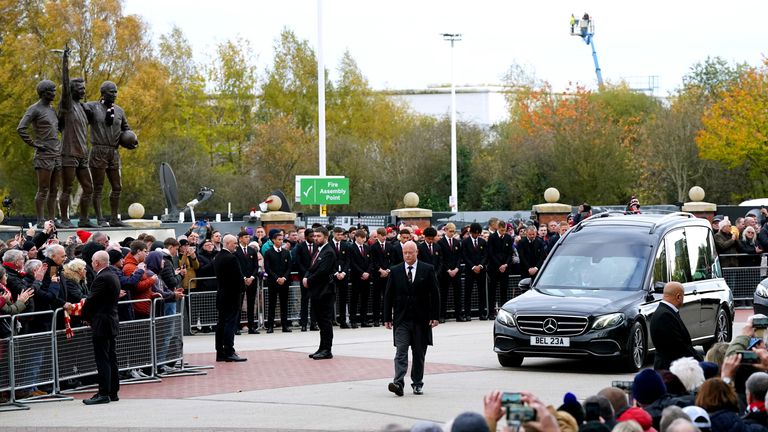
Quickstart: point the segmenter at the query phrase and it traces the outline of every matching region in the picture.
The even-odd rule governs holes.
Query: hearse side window
[[[707,230],[707,242],[712,264],[712,278],[722,278],[722,273],[720,264],[715,247],[714,241],[713,234],[710,230]]]
[[[692,278],[692,281],[698,281],[712,278],[712,253],[711,246],[708,241],[709,231],[706,227],[687,227],[685,230],[687,241],[688,252]]]
[[[654,282],[663,282],[665,283],[669,281],[668,277],[666,255],[666,250],[663,244],[659,248],[656,255],[654,266]]]
[[[690,261],[686,244],[686,239],[684,229],[679,229],[669,233],[665,238],[667,256],[667,260],[671,281],[685,283],[692,280]]]

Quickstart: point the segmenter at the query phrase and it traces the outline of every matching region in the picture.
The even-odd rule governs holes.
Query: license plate
[[[533,346],[553,346],[570,347],[570,341],[568,337],[562,337],[540,336],[531,336],[530,343]]]

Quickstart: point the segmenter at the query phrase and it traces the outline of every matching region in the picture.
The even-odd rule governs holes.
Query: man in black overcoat
[[[411,375],[413,394],[422,395],[424,364],[427,347],[433,344],[432,328],[438,326],[439,310],[439,289],[434,267],[428,263],[417,260],[417,245],[410,240],[402,246],[404,263],[395,265],[391,269],[390,277],[384,294],[384,320],[386,329],[393,329],[394,343],[397,350],[395,357],[395,377],[387,388],[398,396],[403,396],[404,377],[408,367],[408,349],[411,349],[413,361]]]
[[[662,300],[653,314],[650,323],[650,334],[656,351],[654,365],[655,370],[668,370],[672,362],[683,357],[692,357],[699,361],[703,360],[701,355],[693,348],[690,335],[679,313],[679,309],[684,304],[684,286],[677,282],[668,282],[664,288]]]
[[[309,290],[311,302],[311,308],[315,313],[320,331],[320,342],[318,350],[308,356],[316,360],[332,359],[333,324],[333,311],[335,299],[335,290],[334,275],[337,271],[337,258],[332,246],[328,245],[328,230],[323,227],[317,227],[314,231],[316,251],[313,255],[310,266],[301,284]]]
[[[237,362],[248,360],[238,356],[234,349],[234,336],[240,321],[241,303],[241,296],[246,286],[246,278],[243,274],[237,257],[233,254],[237,248],[237,237],[227,234],[223,239],[223,249],[215,256],[213,264],[218,286],[216,301],[218,316],[215,338],[216,350],[216,361]]]

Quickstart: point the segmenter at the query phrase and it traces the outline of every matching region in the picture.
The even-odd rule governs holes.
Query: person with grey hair
[[[689,416],[681,409],[683,408],[673,405],[665,408],[662,412],[662,416],[660,422],[660,427],[659,432],[667,432],[671,424],[678,419],[683,419],[689,421],[691,420]]]
[[[247,361],[246,358],[238,356],[234,348],[234,338],[239,322],[242,301],[240,296],[245,292],[246,286],[245,278],[237,258],[234,253],[237,247],[237,238],[233,235],[228,234],[223,237],[223,248],[215,257],[213,264],[219,288],[216,294],[216,304],[218,316],[215,338],[216,352],[216,361],[235,362]]]
[[[746,400],[748,405],[744,416],[743,417],[745,423],[750,424],[758,424],[768,428],[768,413],[766,413],[765,398],[768,391],[768,373],[762,372],[754,372],[746,381]]]
[[[643,429],[637,421],[631,420],[623,421],[618,423],[612,428],[612,432],[643,432]]]
[[[669,425],[667,432],[700,432],[700,429],[695,426],[688,420],[682,418],[678,418]]]
[[[8,280],[6,286],[14,297],[18,296],[25,287],[23,283],[21,274],[25,260],[24,254],[21,250],[15,249],[8,249],[2,256],[2,265],[6,271]]]
[[[44,251],[45,258],[44,263],[48,267],[41,284],[40,288],[36,291],[35,302],[36,311],[54,311],[59,308],[63,307],[66,302],[66,291],[60,283],[62,275],[63,265],[66,259],[66,253],[64,247],[58,244],[54,244],[46,247]],[[40,331],[50,331],[51,327],[51,320],[39,320],[41,323]]]

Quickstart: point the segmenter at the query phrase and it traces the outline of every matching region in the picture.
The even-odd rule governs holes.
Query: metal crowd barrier
[[[732,267],[723,267],[722,270],[723,277],[733,293],[734,300],[750,301],[753,300],[754,293],[759,283],[768,276],[767,254],[758,255],[752,254],[720,254],[721,262],[723,258],[737,258],[742,263],[752,261],[756,263],[759,262],[759,265],[752,265]]]
[[[154,343],[156,348],[153,352],[154,359],[153,360],[155,371],[159,365],[172,365],[179,364],[179,368],[173,368],[168,371],[160,371],[156,374],[161,378],[176,376],[205,375],[206,373],[200,371],[203,369],[212,369],[214,366],[195,366],[185,363],[183,349],[184,318],[185,312],[185,301],[177,302],[178,309],[175,314],[156,317],[153,322],[154,328]],[[158,305],[163,305],[162,299],[155,299],[153,310],[157,310]]]
[[[28,410],[29,407],[15,400],[14,375],[13,371],[13,362],[11,360],[14,356],[11,336],[0,340],[0,394],[5,393],[9,395],[7,400],[0,403],[0,412],[18,410]],[[11,319],[11,315],[0,315],[0,322],[7,321],[10,325]]]

